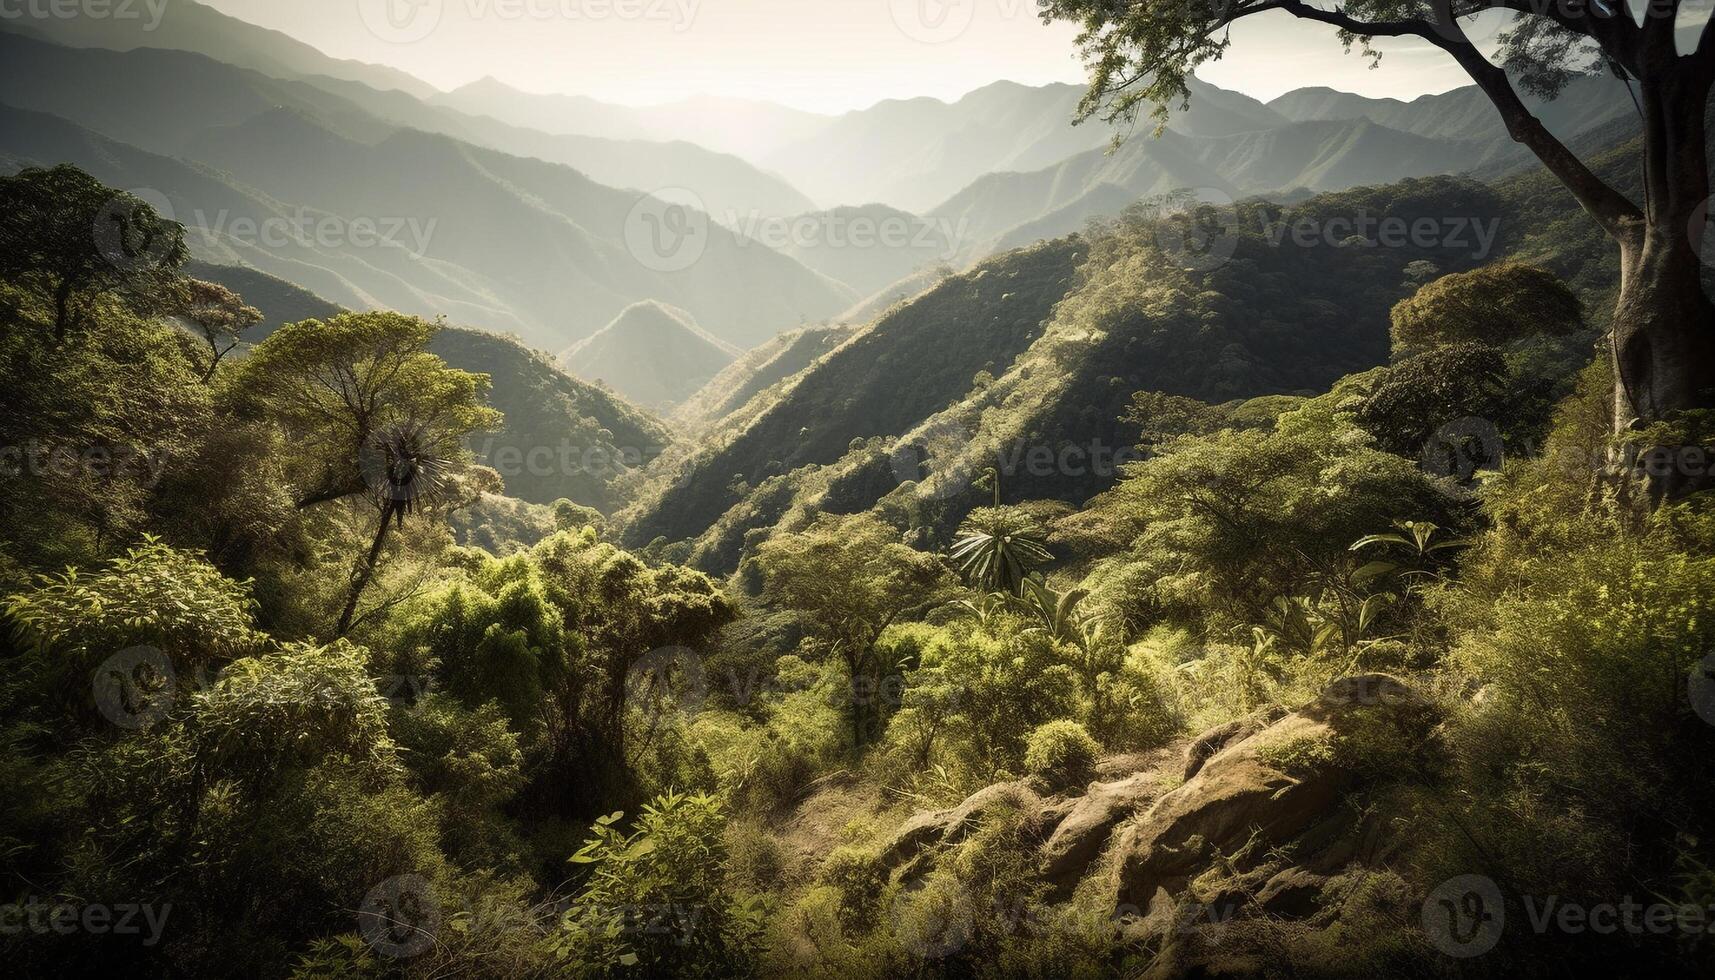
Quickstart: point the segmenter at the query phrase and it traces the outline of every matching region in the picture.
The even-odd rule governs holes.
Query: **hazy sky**
[[[887,98],[927,95],[949,99],[1002,77],[1030,84],[1082,80],[1068,25],[1043,26],[1031,0],[204,0],[231,15],[291,34],[332,55],[394,65],[445,89],[491,75],[526,91],[576,93],[631,104],[666,101],[698,93],[772,100],[822,112],[846,111]],[[1229,57],[1201,73],[1208,81],[1266,99],[1301,86],[1324,85],[1371,95],[1408,98],[1467,84],[1464,76],[1443,54],[1423,44],[1392,44],[1380,70],[1371,71],[1363,58],[1344,54],[1331,29],[1279,15],[1263,15],[1237,24]]]

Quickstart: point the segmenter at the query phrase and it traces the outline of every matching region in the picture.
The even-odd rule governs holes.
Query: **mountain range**
[[[993,254],[1076,231],[1140,201],[1190,187],[1215,200],[1265,194],[1277,201],[1431,174],[1514,171],[1528,162],[1474,88],[1403,102],[1308,88],[1266,103],[1193,80],[1190,109],[1174,113],[1160,138],[1139,131],[1111,149],[1112,131],[1100,124],[1071,125],[1081,87],[995,82],[956,100],[896,99],[834,117],[744,100],[701,99],[634,108],[581,97],[520,93],[490,78],[444,94],[392,69],[332,59],[303,44],[183,0],[153,33],[133,23],[47,20],[0,29],[0,159],[12,167],[73,161],[113,185],[145,190],[191,227],[192,251],[205,262],[253,266],[351,308],[386,306],[520,336],[530,346],[563,352],[603,329],[634,304],[653,301],[680,309],[717,344],[746,350],[803,324],[862,324]],[[1626,129],[1633,109],[1621,85],[1593,77],[1576,81],[1558,102],[1533,106],[1561,137]],[[356,242],[360,221],[393,228],[379,245]],[[662,243],[690,246],[686,261],[650,254]]]

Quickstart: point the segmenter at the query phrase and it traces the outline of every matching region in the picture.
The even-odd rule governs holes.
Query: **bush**
[[[665,794],[644,806],[629,835],[618,829],[619,812],[599,819],[592,828],[593,837],[569,860],[590,870],[587,881],[562,918],[562,930],[549,942],[567,973],[599,977],[634,967],[644,976],[722,976],[747,974],[759,951],[763,917],[759,901],[730,894],[725,885],[724,810],[711,795]]]
[[[1056,789],[1081,786],[1093,777],[1095,763],[1101,749],[1083,726],[1073,721],[1058,720],[1040,726],[1031,733],[1026,742],[1025,767],[1030,774],[1045,779]]]

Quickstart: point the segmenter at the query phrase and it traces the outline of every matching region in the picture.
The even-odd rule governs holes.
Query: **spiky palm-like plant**
[[[1022,596],[1025,581],[1031,571],[1051,562],[1053,557],[1044,544],[1040,527],[1025,512],[1013,507],[990,507],[974,509],[961,526],[959,536],[949,551],[952,561],[970,584],[981,592],[999,592],[1014,596]]]

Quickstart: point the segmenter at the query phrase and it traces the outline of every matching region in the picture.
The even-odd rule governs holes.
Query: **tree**
[[[1380,380],[1357,408],[1355,422],[1376,437],[1379,447],[1389,452],[1413,458],[1423,455],[1439,429],[1463,419],[1481,419],[1491,426],[1509,421],[1510,374],[1501,352],[1488,345],[1469,341],[1434,347],[1380,371]],[[1483,460],[1499,454],[1500,445],[1484,447]]]
[[[75,166],[61,165],[50,169],[28,168],[10,177],[0,177],[0,277],[25,287],[51,307],[55,339],[63,339],[69,329],[81,323],[93,296],[109,292],[141,314],[152,312],[188,255],[182,226],[159,215],[149,204],[127,193],[109,188]]]
[[[1539,268],[1515,263],[1502,263],[1447,276],[1428,284],[1392,309],[1392,340],[1396,351],[1418,349],[1444,344],[1472,342],[1497,346],[1539,334],[1564,335],[1576,332],[1582,321],[1582,304],[1557,276]]]
[[[239,295],[219,284],[188,278],[169,286],[164,293],[160,312],[185,324],[204,340],[209,350],[206,364],[202,370],[205,383],[212,378],[221,361],[237,346],[241,333],[262,320],[262,313],[244,302]]]
[[[385,311],[341,314],[325,322],[311,320],[285,325],[263,341],[243,363],[236,387],[284,431],[293,450],[299,508],[365,496],[379,512],[379,524],[367,553],[354,568],[337,628],[340,635],[350,630],[358,602],[385,547],[390,528],[416,511],[463,503],[473,492],[493,483],[492,472],[476,469],[462,440],[472,432],[498,427],[502,415],[484,404],[489,377],[450,368],[426,349],[438,326],[411,316]]]
[[[1022,596],[1026,578],[1032,570],[1049,563],[1053,558],[1042,542],[1042,530],[1027,513],[1016,507],[978,507],[967,516],[960,529],[960,536],[951,547],[949,555],[972,586],[982,592],[1001,592],[1013,596]]]
[[[938,558],[905,545],[895,529],[869,514],[844,517],[824,516],[804,532],[778,535],[760,545],[752,559],[763,575],[763,597],[774,605],[807,613],[807,632],[843,661],[852,687],[851,710],[854,739],[862,743],[876,714],[868,709],[888,665],[880,663],[874,647],[879,636],[895,620],[944,601],[948,575]]]
[[[1078,110],[1081,120],[1099,114],[1108,122],[1134,120],[1143,102],[1153,104],[1152,116],[1164,127],[1171,104],[1189,104],[1188,80],[1196,67],[1223,56],[1231,42],[1227,26],[1245,17],[1274,10],[1335,27],[1345,43],[1359,42],[1367,55],[1379,58],[1370,43],[1376,37],[1417,38],[1449,54],[1493,103],[1512,138],[1531,150],[1600,225],[1621,252],[1621,282],[1609,344],[1615,377],[1613,424],[1616,435],[1648,427],[1669,451],[1691,439],[1654,424],[1684,422],[1688,413],[1715,408],[1707,367],[1715,358],[1715,308],[1701,286],[1699,252],[1710,193],[1705,115],[1715,71],[1715,21],[1707,21],[1682,54],[1675,34],[1681,0],[1644,5],[1640,24],[1627,5],[1531,3],[1526,0],[1341,0],[1324,9],[1303,0],[1235,0],[1224,4],[1148,1],[1117,5],[1108,0],[1043,0],[1042,17],[1079,23],[1078,43],[1090,69],[1090,86]],[[1636,203],[1598,176],[1546,128],[1520,97],[1509,72],[1532,94],[1552,99],[1576,74],[1609,70],[1629,85],[1642,117],[1643,203]],[[1490,10],[1513,12],[1515,26],[1501,36],[1501,63],[1491,63],[1465,33],[1460,21]],[[1659,498],[1700,490],[1709,477],[1676,471],[1652,477],[1651,490]]]

